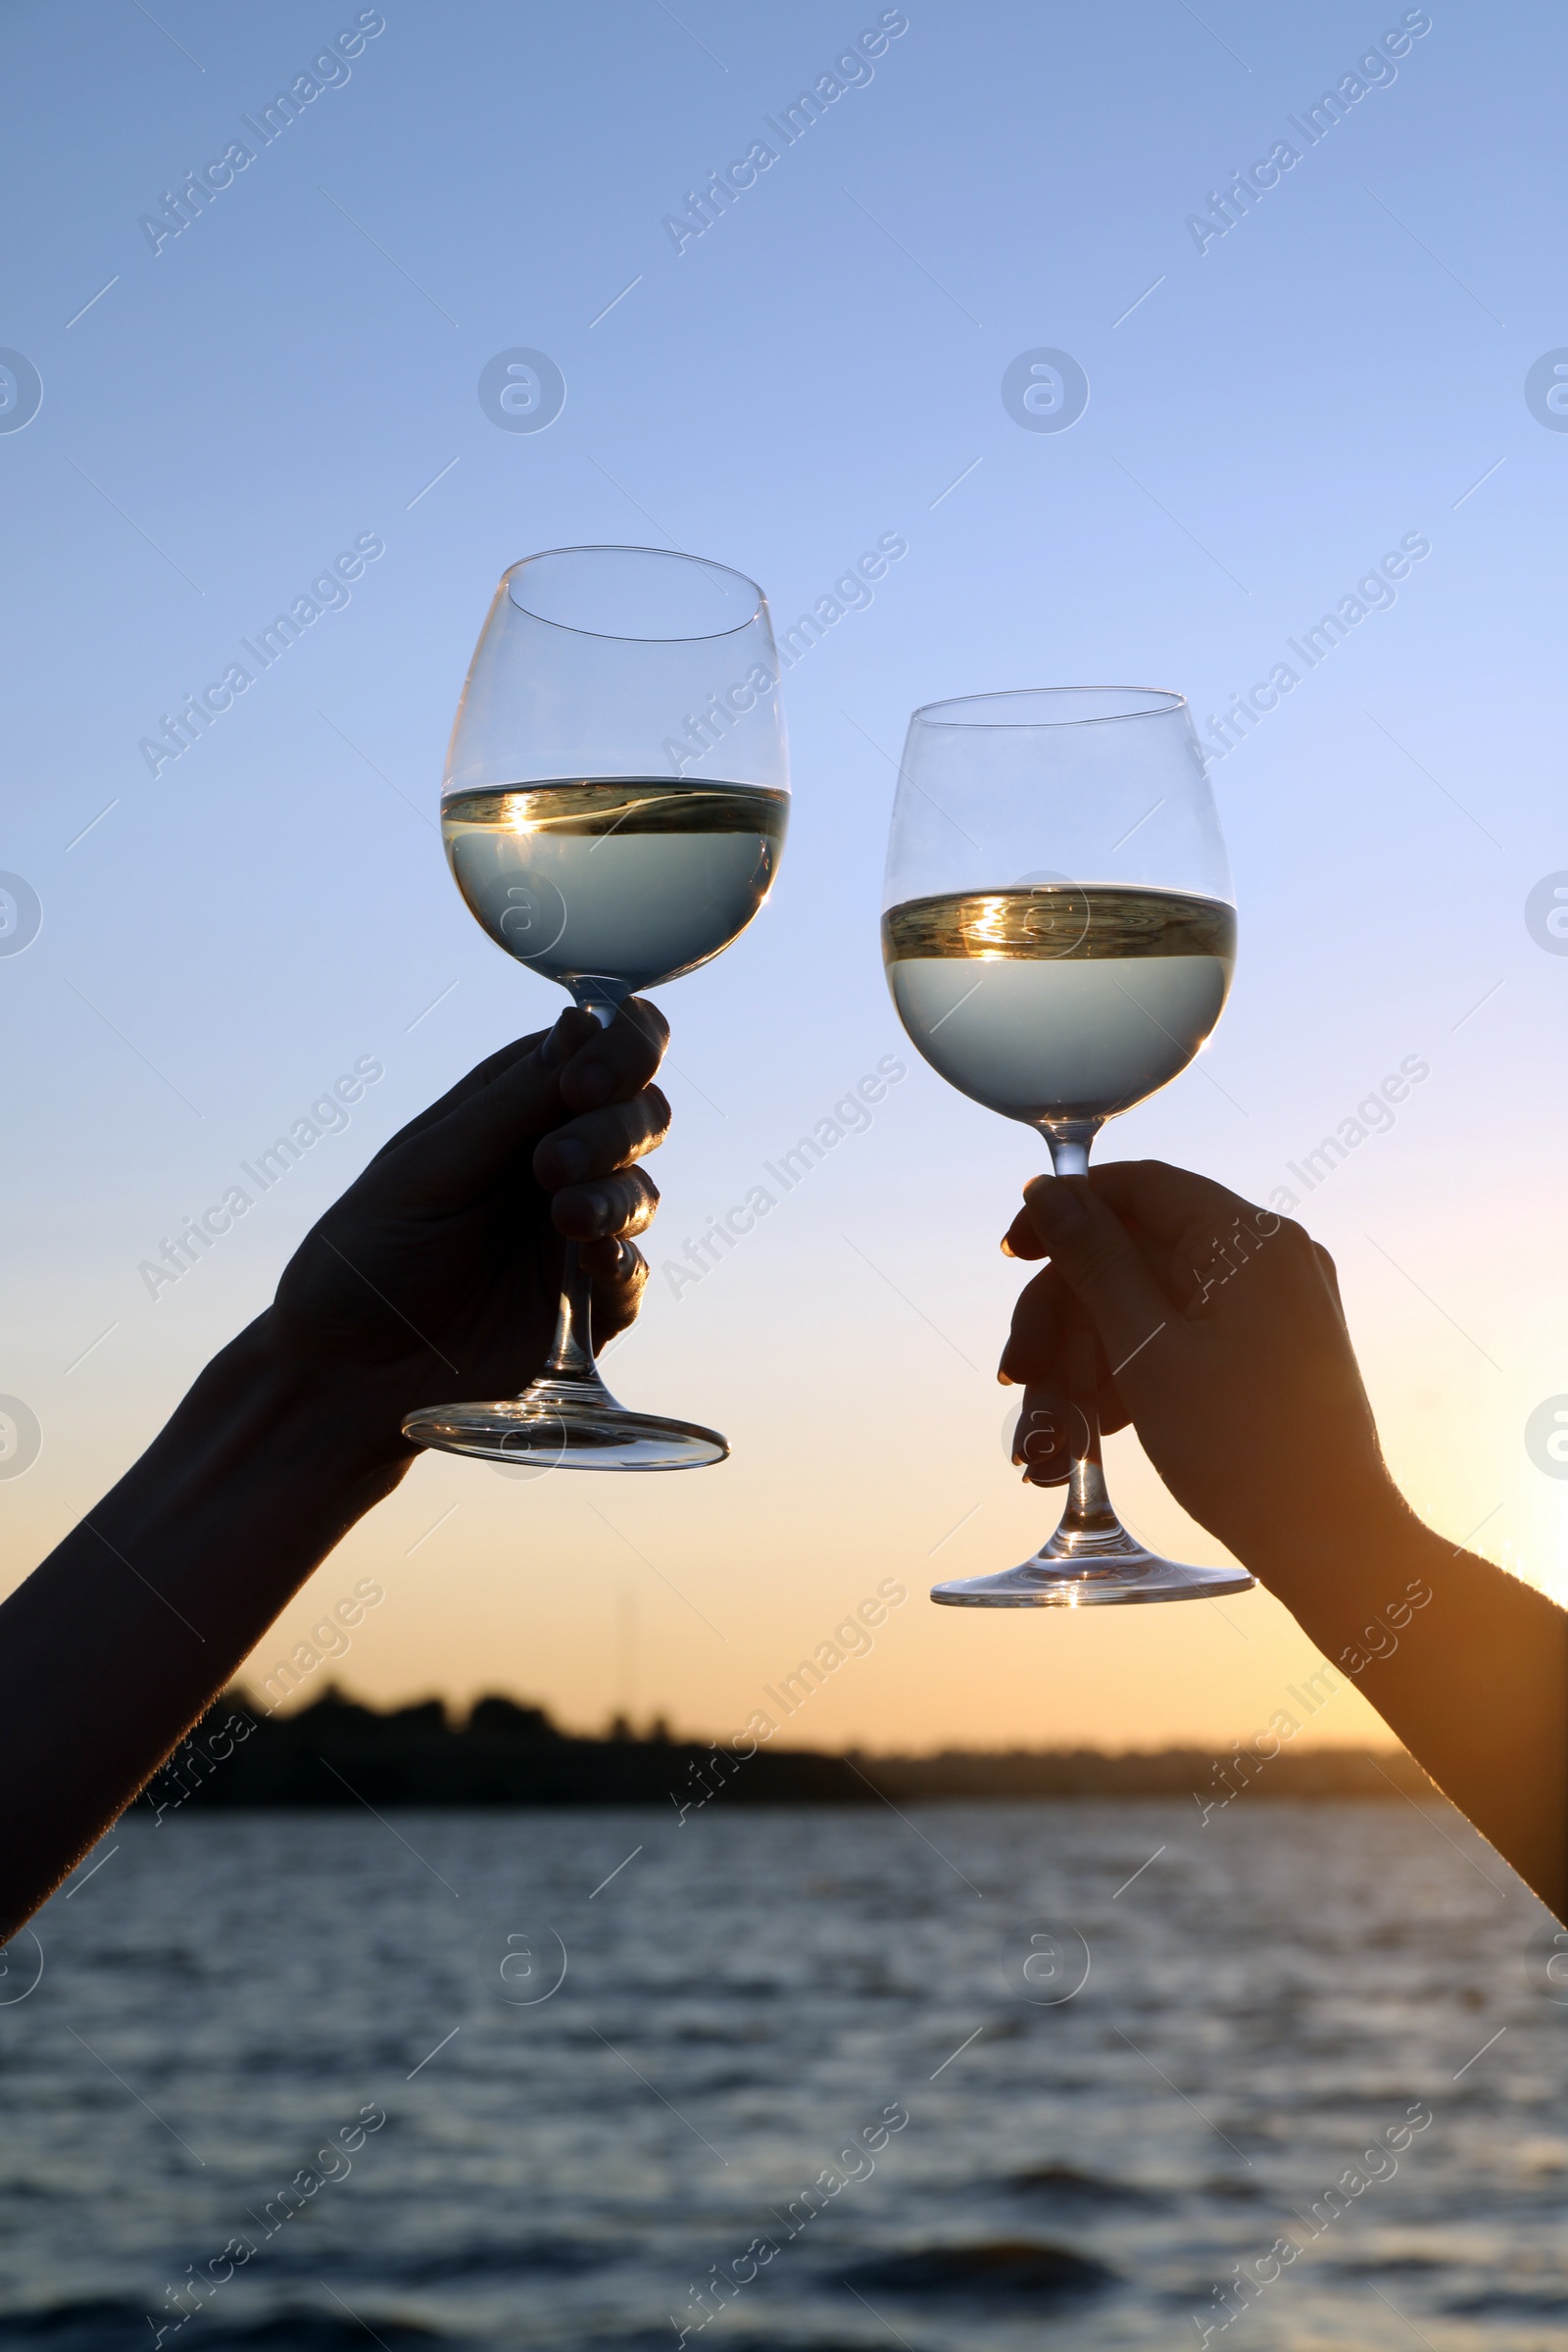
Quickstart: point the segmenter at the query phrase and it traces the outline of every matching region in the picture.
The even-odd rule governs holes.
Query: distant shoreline
[[[710,1804],[860,1804],[891,1800],[1175,1796],[1194,1802],[1203,1816],[1242,1797],[1388,1800],[1437,1794],[1427,1777],[1403,1750],[1326,1747],[1263,1756],[1236,1745],[1227,1757],[1193,1747],[1119,1754],[1085,1748],[945,1753],[920,1757],[717,1744],[673,1739],[658,1725],[645,1737],[618,1723],[600,1739],[561,1733],[544,1710],[497,1697],[481,1699],[464,1722],[454,1722],[438,1699],[382,1713],[328,1688],[313,1704],[285,1716],[268,1713],[238,1686],[220,1698],[136,1802],[160,1821],[182,1808],[500,1807],[669,1806],[681,1820]]]

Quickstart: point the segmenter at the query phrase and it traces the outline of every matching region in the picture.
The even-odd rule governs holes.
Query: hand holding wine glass
[[[1401,1525],[1409,1516],[1385,1463],[1344,1315],[1333,1259],[1302,1228],[1199,1175],[1152,1160],[1110,1163],[1080,1179],[1034,1178],[1003,1244],[1010,1256],[1051,1261],[1021,1292],[1000,1366],[1004,1379],[1025,1385],[1021,1428],[1065,1430],[1070,1338],[1080,1309],[1097,1334],[1100,1373],[1095,1401],[1102,1430],[1134,1425],[1149,1457],[1182,1507],[1266,1581],[1277,1564],[1331,1555],[1349,1518],[1368,1536]],[[1019,1452],[1031,1483],[1055,1486],[1069,1477],[1068,1447],[1034,1440]],[[1138,1345],[1153,1329],[1159,1343]]]
[[[648,1273],[635,1240],[653,1221],[660,1193],[642,1163],[668,1132],[669,1105],[654,1079],[668,1032],[657,1006],[635,999],[609,1030],[568,1006],[549,1032],[534,1032],[489,1056],[393,1137],[304,1239],[283,1272],[270,1319],[275,1348],[303,1375],[332,1387],[377,1457],[401,1464],[409,1459],[399,1424],[458,1377],[475,1386],[521,1383],[545,1362],[557,1317],[562,1241],[574,1243],[600,1333],[609,1338],[634,1321]]]

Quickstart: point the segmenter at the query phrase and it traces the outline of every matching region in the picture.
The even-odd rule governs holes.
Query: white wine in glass
[[[633,993],[692,970],[717,954],[752,920],[770,888],[786,827],[789,796],[780,789],[672,779],[553,780],[507,790],[457,793],[442,804],[442,831],[453,874],[471,912],[495,942],[541,974],[570,988],[590,977],[612,974],[619,993]]]
[[[608,1028],[628,995],[693,970],[725,949],[756,915],[773,883],[788,819],[787,758],[774,645],[765,598],[754,582],[725,566],[664,550],[586,546],[537,554],[503,575],[472,660],[451,739],[441,805],[442,833],[453,875],[470,911],[498,947],[562,987]],[[593,1358],[589,1291],[573,1243],[564,1243],[558,1328],[547,1363],[517,1397],[424,1407],[404,1421],[404,1435],[422,1446],[534,1466],[651,1472],[700,1466],[724,1459],[728,1443],[709,1427],[623,1407],[607,1390]]]
[[[911,717],[892,822],[882,932],[888,981],[901,1020],[923,1056],[960,1093],[1042,1133],[1057,1175],[1081,1175],[1102,1121],[1155,1092],[1187,1066],[1220,1017],[1235,965],[1236,921],[1223,840],[1185,700],[1175,693],[1124,688],[1059,688],[964,698],[919,709]],[[1093,1393],[1092,1349],[1083,1336],[1074,1346],[1073,1456],[1061,1525],[1032,1559],[998,1574],[937,1585],[933,1599],[965,1606],[1091,1605],[1203,1597],[1250,1587],[1246,1570],[1192,1567],[1154,1556],[1122,1526],[1106,1494]]]

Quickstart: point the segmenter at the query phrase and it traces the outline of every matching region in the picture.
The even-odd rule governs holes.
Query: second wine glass
[[[1042,1133],[1058,1176],[1086,1174],[1091,1143],[1104,1120],[1157,1090],[1189,1064],[1219,1017],[1231,982],[1237,931],[1225,847],[1185,699],[1176,693],[1129,688],[1054,688],[985,695],[932,705],[912,713],[893,814],[882,923],[886,974],[901,1020],[923,1056],[960,1093]],[[1095,1344],[1086,1325],[1069,1342],[1071,1471],[1059,1528],[1031,1559],[998,1574],[937,1585],[933,1600],[966,1606],[1080,1605],[1172,1600],[1247,1590],[1254,1581],[1245,1570],[1188,1566],[1153,1555],[1120,1524],[1105,1488],[1097,1416]]]
[[[442,797],[442,831],[453,874],[471,914],[505,952],[562,986],[608,1028],[627,996],[697,968],[727,947],[758,911],[772,885],[788,820],[787,756],[767,601],[756,583],[726,566],[664,550],[592,546],[545,552],[512,566],[502,578],[476,648],[454,725]],[[593,1361],[588,1282],[565,1242],[555,1341],[544,1368],[517,1397],[425,1407],[404,1421],[404,1434],[419,1446],[534,1465],[645,1472],[705,1465],[725,1458],[728,1443],[712,1429],[620,1406]]]

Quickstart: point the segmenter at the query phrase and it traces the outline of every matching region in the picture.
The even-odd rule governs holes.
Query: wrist
[[[1258,1579],[1328,1650],[1333,1641],[1349,1641],[1369,1611],[1398,1599],[1411,1576],[1447,1547],[1417,1516],[1390,1479],[1354,1495],[1338,1498],[1334,1509],[1265,1538],[1242,1556]]]
[[[193,1389],[187,1403],[200,1407],[209,1403],[243,1425],[249,1442],[286,1445],[300,1467],[328,1465],[346,1489],[367,1485],[388,1493],[416,1457],[401,1432],[401,1413],[373,1368],[345,1364],[324,1354],[309,1355],[286,1338],[270,1310],[266,1310],[214,1358]]]

